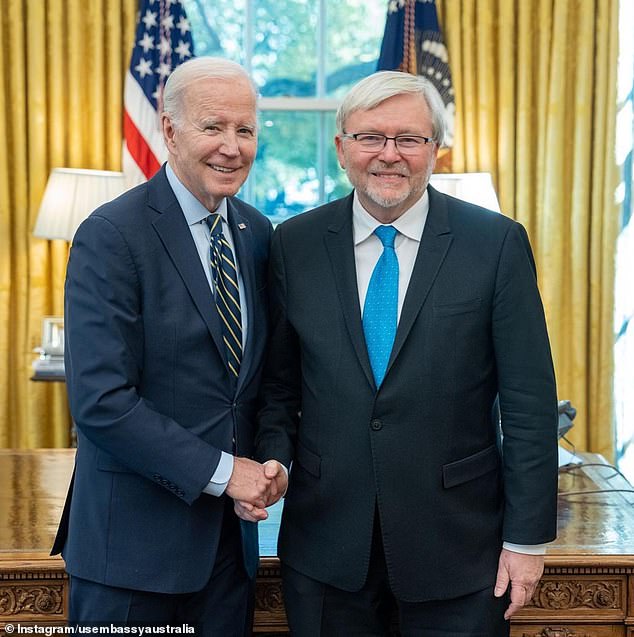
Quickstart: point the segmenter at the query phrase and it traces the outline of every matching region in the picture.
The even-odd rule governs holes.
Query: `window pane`
[[[260,116],[260,130],[258,154],[247,184],[241,196],[246,197],[259,209],[276,223],[311,208],[349,193],[351,189],[344,172],[338,165],[334,143],[334,113],[309,111],[263,111]],[[326,175],[322,186],[319,179],[322,169]],[[321,127],[326,133],[321,136]]]
[[[319,114],[312,111],[263,111],[260,115],[260,121],[258,153],[254,167],[249,178],[248,190],[252,193],[252,203],[276,223],[318,204],[319,192],[317,149]]]
[[[616,340],[614,352],[614,392],[618,466],[626,475],[630,481],[634,479],[634,401],[632,394],[634,383],[634,296],[632,292],[631,280],[634,269],[634,226],[631,222],[620,234],[617,245],[615,293],[615,324]]]
[[[191,24],[194,43],[194,49],[196,56],[203,56],[212,55],[225,57],[242,64],[245,64],[244,51],[244,39],[246,7],[246,0],[214,0],[214,2],[207,2],[203,0],[184,0],[183,3],[189,20]]]
[[[387,12],[386,3],[361,0],[288,0],[284,2],[272,0],[183,0],[192,25],[196,55],[221,55],[239,62],[250,70],[264,98],[287,96],[309,98],[340,97],[357,81],[375,70]],[[334,143],[334,111],[277,110],[260,112],[259,151],[253,170],[240,195],[277,222],[311,208],[349,193],[351,188],[344,171],[338,165]]]
[[[352,188],[344,170],[340,167],[335,149],[334,138],[336,133],[335,118],[335,113],[327,118],[325,125],[325,137],[328,143],[330,149],[326,156],[326,173],[324,178],[325,186],[325,197],[326,201],[330,201],[340,198],[349,194]]]
[[[634,16],[634,7],[631,2],[622,1],[620,5],[619,28],[620,33],[617,95],[618,106],[616,140],[616,155],[621,167],[622,180],[616,191],[617,199],[621,204],[621,223],[622,229],[617,245],[615,285],[615,332],[616,340],[614,352],[614,401],[617,461],[619,467],[630,481],[634,481],[634,396],[632,390],[634,386],[634,298],[631,281],[634,270],[634,176],[633,169],[634,147],[634,45],[630,34]]]
[[[326,77],[326,89],[328,97],[340,97],[358,80],[374,72],[377,64],[387,13],[387,2],[367,2],[367,0],[327,0],[327,10]]]
[[[308,97],[316,97],[317,45],[317,27],[319,3],[309,0],[288,0],[284,2],[258,0],[254,5],[254,50],[252,62],[253,77],[260,88],[262,96],[269,97],[283,96]]]

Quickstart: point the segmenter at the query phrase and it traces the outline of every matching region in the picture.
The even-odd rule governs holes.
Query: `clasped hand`
[[[265,509],[279,500],[285,493],[288,482],[287,473],[281,464],[273,459],[262,464],[244,457],[237,457],[234,461],[234,468],[226,489],[226,494],[234,499],[234,509],[237,515],[243,519],[249,521],[256,522],[267,518],[268,514]]]

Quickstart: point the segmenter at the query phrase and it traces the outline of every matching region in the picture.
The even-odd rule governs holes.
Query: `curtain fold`
[[[618,227],[618,210],[613,199],[618,176],[614,153],[616,106],[616,66],[618,50],[618,0],[438,0],[439,15],[448,47],[456,97],[456,139],[453,151],[454,172],[491,171],[503,211],[525,225],[531,237],[552,345],[560,399],[569,399],[579,412],[569,437],[578,448],[613,456],[612,395],[614,257]]]
[[[69,445],[70,420],[63,383],[31,382],[33,350],[41,341],[41,320],[44,315],[63,315],[63,288],[68,250],[67,242],[36,239],[31,234],[50,169],[61,166],[120,170],[123,78],[132,46],[137,1],[131,0],[6,0],[0,13],[0,64],[4,71],[0,89],[0,131],[6,141],[5,159],[0,166],[0,361],[0,447],[61,447]]]

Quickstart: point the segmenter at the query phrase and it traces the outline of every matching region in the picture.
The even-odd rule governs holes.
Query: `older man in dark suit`
[[[198,58],[179,66],[166,82],[162,126],[170,160],[154,178],[95,211],[79,228],[69,257],[65,296],[66,368],[70,407],[79,434],[75,473],[53,552],[62,551],[71,578],[70,619],[73,623],[112,622],[128,624],[190,624],[202,635],[243,636],[251,633],[253,581],[258,559],[256,525],[240,521],[233,511],[233,497],[260,504],[274,493],[278,480],[276,463],[264,467],[252,459],[257,394],[267,336],[266,273],[272,229],[269,221],[256,210],[233,197],[246,178],[257,151],[256,91],[241,66],[219,58]]]
[[[339,159],[355,189],[352,195],[287,221],[275,231],[271,255],[272,342],[263,384],[264,406],[259,417],[257,455],[261,460],[275,458],[291,470],[279,541],[286,605],[292,633],[298,636],[387,635],[390,616],[396,607],[402,635],[433,637],[500,637],[508,634],[508,617],[529,600],[543,569],[544,544],[554,539],[556,524],[557,452],[556,445],[557,401],[551,355],[531,251],[525,229],[511,219],[439,193],[428,184],[444,134],[443,105],[429,81],[399,72],[380,72],[359,82],[344,99],[337,116],[336,145]],[[501,449],[491,407],[499,393],[503,438]],[[247,502],[238,508],[246,519],[258,519],[264,512]]]

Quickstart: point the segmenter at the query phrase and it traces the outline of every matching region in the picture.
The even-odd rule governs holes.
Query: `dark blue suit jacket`
[[[553,367],[531,251],[524,228],[513,220],[429,189],[429,212],[404,303],[384,383],[376,390],[364,339],[355,268],[351,196],[289,220],[276,228],[271,251],[272,330],[269,362],[263,383],[265,406],[260,415],[257,450],[260,459],[274,458],[292,466],[280,533],[278,554],[288,565],[310,577],[348,591],[358,590],[365,581],[370,557],[374,515],[378,507],[391,589],[400,600],[414,602],[457,597],[493,586],[502,540],[522,545],[552,541],[556,531],[557,458],[557,403]],[[499,391],[504,433],[503,458],[497,449],[497,430],[490,411]]]
[[[252,455],[257,393],[267,333],[266,271],[271,233],[271,223],[255,209],[232,197],[228,201],[228,216],[245,290],[248,313],[248,337],[237,384],[231,379],[226,364],[221,328],[213,297],[184,215],[162,169],[154,178],[95,211],[78,229],[70,254],[65,291],[65,360],[70,409],[79,434],[74,478],[53,552],[62,550],[69,574],[113,586],[167,593],[191,592],[202,588],[211,574],[220,534],[224,499],[201,493],[217,467],[222,450],[232,453],[234,436],[237,456]],[[247,569],[253,574],[257,565],[257,533],[255,525],[242,524]]]

